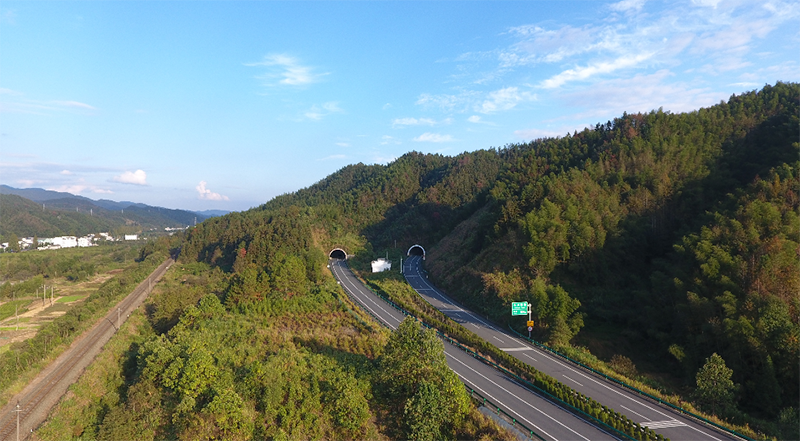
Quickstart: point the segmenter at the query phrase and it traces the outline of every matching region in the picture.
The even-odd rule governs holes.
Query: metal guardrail
[[[468,388],[470,391],[472,399],[476,395],[483,399],[483,404],[489,403],[498,410],[498,414],[502,412],[506,416],[511,419],[513,427],[519,426],[525,429],[530,435],[531,440],[535,437],[542,441],[546,441],[540,435],[523,424],[494,404],[472,388]],[[406,316],[417,318],[403,308],[373,290],[368,285],[364,284],[371,292],[388,303]],[[362,309],[382,325],[388,327],[384,321],[367,309]],[[422,325],[434,330],[441,336],[448,339],[452,345],[453,341],[436,329],[421,321]],[[350,294],[348,290],[342,285],[342,287],[348,297],[359,305],[360,302]],[[462,348],[460,344],[456,347]]]
[[[546,440],[529,428],[522,423],[515,420],[515,418],[504,411],[499,407],[486,398],[478,392],[477,392],[472,388],[467,387],[470,392],[470,397],[485,406],[488,404],[493,408],[496,409],[496,414],[499,415],[501,413],[506,416],[506,418],[511,420],[512,426],[516,428],[520,427],[526,430],[530,439],[534,439],[534,437],[542,441]]]
[[[489,365],[514,378],[533,391],[538,393],[547,399],[557,404],[603,428],[625,439],[636,440],[633,437],[605,423],[593,416],[567,403],[544,390],[523,379],[507,369],[489,360],[450,337],[446,335],[434,327],[426,323],[389,299],[378,293],[365,283],[361,283],[375,295],[389,304],[404,315],[414,317],[424,326],[435,331],[441,337],[445,339],[451,344],[468,353],[484,363]],[[385,324],[382,320],[367,310],[366,311],[380,323]],[[342,286],[346,294],[352,299],[351,294]],[[360,303],[357,299],[353,299],[355,302]],[[537,433],[537,437],[541,438]]]
[[[542,343],[527,337],[512,328],[509,323],[508,328],[521,338],[536,346],[541,348],[594,373],[625,388],[637,393],[654,401],[667,406],[678,412],[699,420],[731,434],[749,441],[757,441],[749,437],[736,431],[718,424],[694,413],[641,390],[623,381],[596,370],[595,369],[560,352]]]

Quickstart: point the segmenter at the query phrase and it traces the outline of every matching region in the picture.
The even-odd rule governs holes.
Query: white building
[[[70,248],[79,246],[78,239],[74,236],[63,236],[59,237],[44,239],[43,242],[52,244],[54,246],[62,248]]]
[[[138,235],[134,234],[130,235],[127,234],[123,236],[126,241],[134,241],[138,240]]]
[[[379,272],[386,271],[391,269],[391,262],[384,258],[379,258],[376,260],[371,262],[372,270],[373,273]]]

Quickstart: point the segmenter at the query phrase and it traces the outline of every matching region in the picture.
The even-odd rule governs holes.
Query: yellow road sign
[[[532,320],[528,321],[527,322],[527,326],[529,327],[533,327],[534,325],[534,321]]]

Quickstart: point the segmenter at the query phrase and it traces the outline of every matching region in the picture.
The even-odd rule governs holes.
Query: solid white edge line
[[[674,418],[623,393],[608,385],[586,375],[581,372],[577,371],[570,366],[563,363],[547,352],[535,347],[531,347],[538,353],[546,357],[557,364],[567,368],[578,374],[615,393],[622,397],[626,398],[639,405],[657,413],[669,419],[674,419]],[[486,327],[504,335],[508,335],[489,324],[469,310],[462,309],[462,311],[484,324]],[[717,441],[721,440],[689,424],[683,423],[688,427],[707,436],[712,439]],[[443,295],[437,291],[437,289],[418,273],[421,280],[433,291],[441,297]],[[443,298],[439,300],[457,307],[459,307],[447,298]],[[512,336],[508,336],[515,340],[527,345],[527,343]],[[479,327],[473,323],[475,327]]]

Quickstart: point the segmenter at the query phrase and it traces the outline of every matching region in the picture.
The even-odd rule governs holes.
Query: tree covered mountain
[[[17,189],[3,185],[0,188],[0,235],[7,237],[13,234],[19,237],[48,237],[64,235],[82,235],[101,232],[135,232],[143,229],[171,227],[185,227],[210,217],[188,211],[170,209],[129,202],[118,202],[105,200],[95,201],[91,199],[66,193],[37,189]]]
[[[796,363],[800,355],[799,187],[800,84],[778,83],[694,112],[676,114],[658,110],[643,114],[629,114],[570,135],[462,154],[454,157],[409,153],[387,165],[350,165],[306,189],[280,196],[257,208],[208,220],[190,231],[183,246],[182,259],[207,262],[231,274],[225,305],[248,308],[273,296],[288,297],[303,295],[322,280],[326,253],[337,246],[367,261],[393,248],[421,244],[429,250],[426,265],[432,280],[460,301],[504,324],[509,321],[509,302],[527,300],[534,305],[537,337],[556,345],[591,341],[596,348],[608,347],[692,387],[704,361],[717,353],[732,371],[732,381],[739,385],[725,416],[745,422],[744,412],[769,420],[796,419],[800,381]]]

